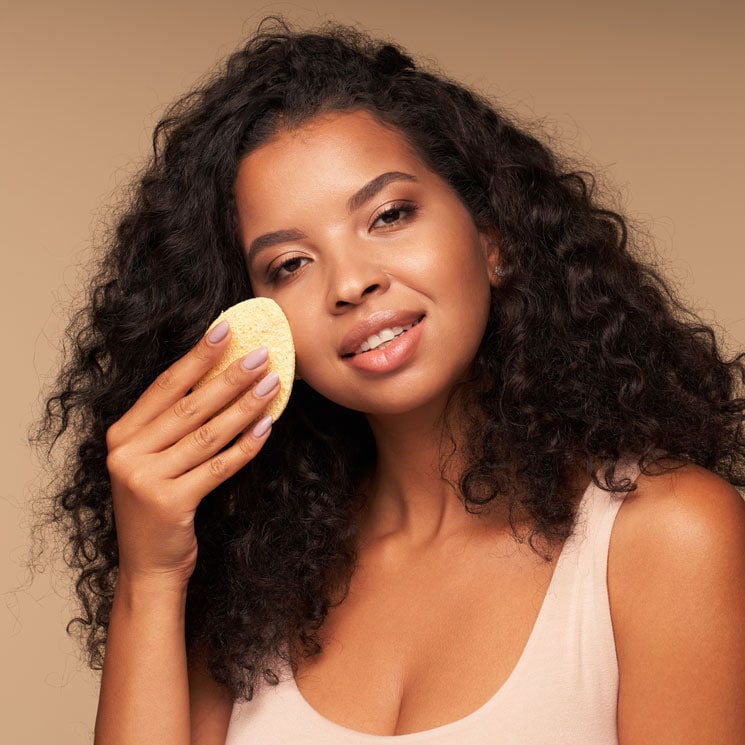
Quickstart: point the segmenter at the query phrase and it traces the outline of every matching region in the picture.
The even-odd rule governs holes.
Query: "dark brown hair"
[[[105,434],[154,378],[194,344],[219,311],[251,295],[236,229],[232,189],[239,161],[281,126],[295,126],[322,111],[364,109],[404,133],[428,165],[454,188],[477,222],[496,231],[505,275],[493,293],[487,330],[463,393],[473,422],[461,487],[465,507],[474,510],[498,500],[530,518],[536,534],[559,539],[571,531],[574,503],[569,474],[605,464],[597,479],[605,488],[633,489],[614,475],[619,460],[633,454],[647,468],[665,457],[701,464],[740,486],[745,482],[743,359],[724,360],[711,330],[684,310],[657,274],[632,254],[623,217],[597,204],[589,175],[565,170],[559,158],[482,97],[443,77],[418,68],[401,49],[340,26],[296,34],[279,21],[268,21],[207,84],[180,100],[156,127],[153,156],[112,239],[102,250],[88,305],[71,324],[68,361],[49,400],[38,440],[67,446],[69,473],[55,500],[54,516],[68,535],[67,561],[76,570],[81,612],[75,621],[86,630],[91,663],[101,664],[117,571],[117,542],[106,462]],[[300,382],[264,449],[251,464],[205,499],[197,514],[199,557],[187,600],[187,643],[205,654],[214,675],[237,695],[250,696],[258,679],[274,679],[275,664],[293,647],[311,655],[318,647],[317,631],[354,563],[354,520],[360,476],[375,463],[375,445],[364,416],[331,403]]]

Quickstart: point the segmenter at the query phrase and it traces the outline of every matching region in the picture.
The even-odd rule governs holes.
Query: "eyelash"
[[[270,283],[276,283],[288,278],[299,271],[300,267],[292,271],[287,270],[287,267],[294,262],[301,261],[307,257],[299,255],[298,255],[287,258],[269,272],[268,279]],[[288,272],[287,274],[281,277],[279,275],[283,270]]]
[[[400,222],[410,219],[417,211],[417,206],[410,202],[396,202],[387,206],[373,217],[371,224],[371,229],[374,228],[376,223],[383,217],[393,215],[396,213],[401,213],[401,216],[393,221],[384,225],[383,229],[394,226]]]

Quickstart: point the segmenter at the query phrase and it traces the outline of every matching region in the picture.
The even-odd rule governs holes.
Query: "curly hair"
[[[557,155],[485,99],[438,74],[420,68],[399,48],[343,26],[297,33],[276,19],[266,22],[213,78],[175,104],[154,130],[154,154],[101,258],[86,307],[76,315],[68,331],[68,356],[36,436],[41,443],[65,448],[68,470],[53,500],[53,519],[67,531],[66,562],[77,572],[78,618],[93,667],[101,665],[117,572],[117,540],[106,460],[105,434],[160,372],[191,348],[220,310],[252,295],[236,227],[233,186],[240,160],[282,128],[296,127],[322,112],[365,110],[402,133],[427,165],[453,187],[479,227],[491,229],[498,238],[504,276],[493,290],[487,329],[462,392],[471,429],[459,489],[466,508],[476,512],[498,502],[532,523],[534,535],[557,541],[571,532],[576,500],[574,485],[578,468],[607,490],[632,491],[617,465],[632,456],[646,469],[671,467],[668,460],[701,464],[737,485],[745,485],[744,356],[726,360],[710,328],[684,309],[658,274],[631,252],[624,218],[599,204],[590,175],[570,170]],[[342,599],[355,563],[355,527],[361,479],[376,463],[375,443],[364,415],[333,404],[301,382],[296,385],[287,410],[257,458],[203,500],[196,517],[199,553],[187,600],[187,648],[206,657],[213,676],[237,696],[250,697],[260,680],[277,680],[277,662],[320,650],[319,629],[330,607]]]

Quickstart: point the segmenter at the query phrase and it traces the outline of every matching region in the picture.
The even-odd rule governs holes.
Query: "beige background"
[[[150,130],[165,105],[238,44],[264,13],[281,12],[306,23],[330,16],[397,39],[414,52],[436,58],[445,70],[503,101],[531,120],[546,119],[547,128],[574,153],[595,163],[623,193],[624,208],[650,232],[684,295],[709,318],[717,318],[734,346],[745,347],[745,304],[742,300],[745,106],[744,5],[733,1],[538,2],[377,0],[263,4],[242,0],[132,0],[128,2],[31,0],[3,8],[0,36],[1,134],[2,346],[3,350],[0,526],[0,740],[17,745],[52,742],[61,745],[90,742],[95,706],[96,679],[80,664],[75,645],[64,635],[68,583],[63,576],[51,585],[47,574],[28,586],[23,564],[27,550],[26,504],[39,476],[24,441],[41,386],[52,368],[67,306],[79,283],[80,268],[118,191],[148,151]]]

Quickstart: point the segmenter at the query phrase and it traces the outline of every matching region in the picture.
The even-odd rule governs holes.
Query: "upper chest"
[[[330,613],[321,631],[324,651],[301,664],[297,676],[298,687],[310,705],[327,718],[355,730],[380,734],[400,734],[433,728],[468,715],[492,697],[510,676],[524,649],[540,611],[555,565],[558,548],[548,562],[523,543],[480,539],[467,541],[454,540],[434,550],[406,553],[382,550],[362,552],[346,599]]]

